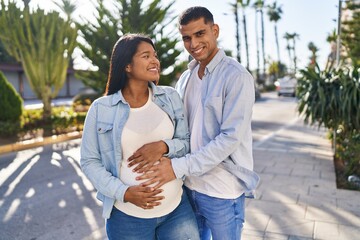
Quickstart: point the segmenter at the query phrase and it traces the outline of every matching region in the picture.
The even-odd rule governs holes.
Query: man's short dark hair
[[[200,18],[204,18],[204,20],[205,24],[210,23],[214,23],[213,15],[212,14],[207,8],[199,6],[193,6],[195,7],[191,7],[182,12],[178,19],[178,24],[179,28],[181,25],[187,25],[189,22],[200,19]]]

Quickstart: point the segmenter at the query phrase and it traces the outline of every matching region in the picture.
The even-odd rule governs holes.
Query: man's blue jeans
[[[114,207],[110,217],[106,222],[106,229],[109,240],[182,240],[186,239],[199,240],[199,234],[195,217],[187,196],[184,190],[180,204],[174,211],[162,217],[146,219],[130,216],[125,214]]]
[[[245,194],[236,199],[222,199],[209,196],[189,189],[185,187],[187,193],[197,219],[201,240],[210,240],[212,235],[212,240],[237,240],[241,239],[241,234],[245,217]]]

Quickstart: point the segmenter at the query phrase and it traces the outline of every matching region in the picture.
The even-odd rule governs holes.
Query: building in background
[[[11,63],[0,63],[0,69],[3,73],[7,79],[14,87],[20,95],[24,100],[37,99],[37,97],[31,88],[26,77],[23,69],[21,64]],[[84,84],[79,80],[75,78],[74,74],[75,72],[73,68],[69,68],[67,72],[67,76],[64,85],[58,94],[56,98],[69,98],[74,96],[78,93],[85,88]]]

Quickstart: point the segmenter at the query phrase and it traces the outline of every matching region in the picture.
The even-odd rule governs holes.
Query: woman
[[[103,216],[106,220],[106,230],[109,239],[199,239],[196,221],[187,197],[182,188],[182,181],[178,179],[172,181],[158,189],[150,187],[144,187],[136,179],[139,175],[133,170],[135,166],[129,166],[126,160],[140,147],[148,153],[147,157],[159,159],[164,155],[171,157],[177,157],[185,155],[189,150],[189,133],[180,98],[173,88],[155,86],[160,77],[160,65],[153,42],[146,36],[139,34],[127,34],[118,40],[113,49],[105,95],[92,103],[86,118],[83,133],[81,148],[81,166],[83,171],[98,191],[97,197],[103,202]]]

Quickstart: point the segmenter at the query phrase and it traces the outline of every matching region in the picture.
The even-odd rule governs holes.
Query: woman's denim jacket
[[[202,135],[203,147],[197,151],[180,158],[175,158],[171,160],[173,169],[178,178],[185,176],[200,176],[216,166],[222,167],[237,177],[244,188],[247,197],[253,197],[253,192],[257,186],[259,181],[259,177],[253,170],[252,142],[251,121],[253,104],[255,99],[254,82],[253,78],[245,68],[232,58],[226,56],[223,50],[219,50],[212,60],[205,68],[205,74],[202,79],[203,85],[201,95],[201,100],[203,107],[203,118]],[[183,98],[188,81],[197,64],[196,60],[189,63],[189,70],[185,71],[181,76],[175,87],[181,98]]]
[[[125,192],[129,186],[122,183],[119,178],[119,169],[122,159],[121,139],[123,128],[128,118],[130,108],[119,90],[117,93],[107,96],[102,97],[94,101],[89,110],[85,121],[81,146],[81,157],[80,162],[82,170],[97,190],[97,198],[103,202],[103,218],[109,218],[115,200],[123,201]],[[173,88],[156,86],[152,83],[150,83],[153,93],[152,100],[156,104],[164,111],[168,114],[174,126],[174,134],[173,139],[164,140],[167,145],[169,150],[167,156],[170,158],[183,156],[189,152],[189,137],[188,124],[184,115],[183,104],[178,94]]]

